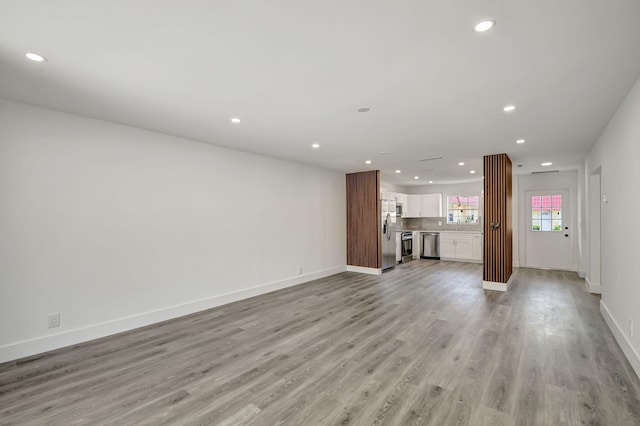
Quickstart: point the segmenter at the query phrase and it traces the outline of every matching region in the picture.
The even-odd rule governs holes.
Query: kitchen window
[[[562,195],[544,195],[540,196],[532,196],[532,219],[531,230],[537,232],[549,231],[552,232],[558,232],[562,231]]]
[[[447,224],[479,224],[479,195],[456,195],[456,196],[447,196]]]

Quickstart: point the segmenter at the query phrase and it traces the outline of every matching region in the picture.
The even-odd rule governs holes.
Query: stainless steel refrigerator
[[[396,254],[396,203],[392,200],[381,200],[381,208],[382,214],[381,223],[382,245],[382,271],[395,267],[396,262],[395,258]]]

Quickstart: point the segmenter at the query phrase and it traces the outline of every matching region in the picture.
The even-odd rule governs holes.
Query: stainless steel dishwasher
[[[435,232],[421,232],[421,258],[430,259],[440,259],[439,233]]]

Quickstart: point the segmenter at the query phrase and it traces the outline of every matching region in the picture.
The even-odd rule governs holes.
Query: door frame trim
[[[520,231],[522,231],[520,235],[523,241],[522,250],[523,248],[522,259],[524,264],[520,264],[519,267],[534,269],[541,269],[577,272],[577,267],[574,250],[574,235],[573,231],[577,229],[577,225],[573,223],[577,221],[577,210],[575,213],[573,210],[574,191],[569,187],[545,189],[529,189],[523,191],[524,200],[522,200],[524,209],[522,217],[523,223],[519,225]],[[571,257],[569,269],[561,268],[556,268],[537,266],[532,266],[528,264],[527,253],[527,236],[529,235],[528,220],[530,211],[529,202],[529,193],[545,192],[548,193],[556,191],[566,191],[569,196],[569,206],[571,223],[570,244],[570,253]],[[565,209],[563,201],[563,212]]]

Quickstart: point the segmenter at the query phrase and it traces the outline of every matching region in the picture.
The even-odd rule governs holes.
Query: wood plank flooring
[[[640,384],[599,313],[599,298],[582,290],[583,283],[574,273],[518,269],[508,293],[482,290],[482,265],[424,260],[410,262],[380,276],[345,273],[141,329],[0,366],[0,424],[124,424],[313,425],[317,424],[464,425],[640,425]]]

